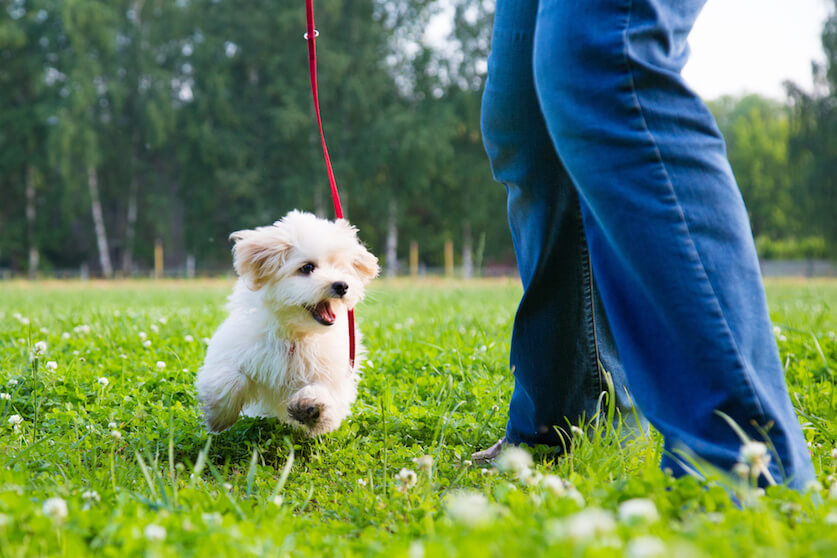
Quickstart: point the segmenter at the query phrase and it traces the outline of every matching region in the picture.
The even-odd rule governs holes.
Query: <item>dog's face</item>
[[[341,307],[352,308],[363,298],[365,285],[379,273],[377,259],[358,240],[355,228],[344,220],[328,221],[307,213],[293,211],[272,225],[234,232],[230,238],[235,241],[233,252],[235,270],[252,290],[262,290],[266,302],[290,330],[301,333],[314,331],[333,325]]]

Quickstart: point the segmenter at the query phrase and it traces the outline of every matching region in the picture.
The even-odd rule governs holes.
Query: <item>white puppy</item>
[[[234,266],[239,277],[228,303],[229,316],[212,336],[203,366],[198,373],[196,385],[208,429],[213,432],[223,431],[233,425],[242,410],[248,416],[275,416],[287,423],[303,427],[311,436],[335,430],[349,413],[351,404],[356,400],[359,361],[364,354],[358,333],[354,368],[350,367],[347,310],[352,308],[363,298],[365,285],[379,273],[377,259],[358,240],[355,228],[345,220],[329,221],[294,210],[273,225],[232,233]]]

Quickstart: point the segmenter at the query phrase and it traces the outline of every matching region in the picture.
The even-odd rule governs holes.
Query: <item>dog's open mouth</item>
[[[316,321],[323,325],[329,326],[334,324],[336,320],[336,316],[332,310],[329,301],[322,301],[314,307],[308,306],[306,308],[312,315]]]

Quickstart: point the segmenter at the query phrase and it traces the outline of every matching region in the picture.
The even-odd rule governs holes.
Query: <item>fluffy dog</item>
[[[344,220],[328,221],[307,213],[293,211],[272,225],[232,233],[234,267],[239,277],[228,303],[229,316],[212,336],[204,363],[197,376],[196,385],[208,429],[214,433],[230,428],[242,411],[248,416],[275,416],[285,422],[302,428],[311,436],[335,430],[349,413],[357,394],[358,366],[364,354],[358,332],[354,368],[350,366],[347,310],[352,308],[364,297],[364,288],[379,272],[377,260],[358,240],[356,229]]]

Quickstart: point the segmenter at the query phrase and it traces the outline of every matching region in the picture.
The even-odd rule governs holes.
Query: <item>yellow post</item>
[[[444,249],[445,275],[450,278],[454,276],[454,250],[453,241],[449,239],[445,241]]]
[[[162,240],[158,238],[155,242],[154,253],[154,275],[155,279],[160,279],[163,275],[164,270],[163,257],[163,247]]]
[[[410,254],[409,258],[410,266],[410,275],[414,277],[418,277],[418,266],[419,260],[418,243],[415,241],[411,241],[410,248]]]

